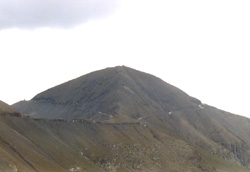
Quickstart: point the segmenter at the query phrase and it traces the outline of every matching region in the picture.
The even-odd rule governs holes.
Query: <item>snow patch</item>
[[[199,108],[204,109],[204,108],[200,103]]]
[[[98,113],[102,115],[109,116],[111,115],[109,114],[107,114],[99,111]]]
[[[113,115],[105,113],[99,111],[98,113],[105,116],[109,116],[111,119],[113,116]]]

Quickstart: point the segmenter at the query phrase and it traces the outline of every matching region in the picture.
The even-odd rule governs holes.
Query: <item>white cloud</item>
[[[0,29],[15,28],[26,28],[49,27],[61,27],[66,28],[73,27],[77,25],[81,24],[91,19],[95,19],[99,18],[104,17],[114,11],[118,5],[118,0],[0,0]]]

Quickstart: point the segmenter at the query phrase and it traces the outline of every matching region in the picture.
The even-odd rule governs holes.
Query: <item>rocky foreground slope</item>
[[[174,131],[169,135],[156,129],[137,123],[95,123],[83,120],[75,120],[71,121],[54,119],[39,119],[20,116],[13,116],[1,110],[0,117],[0,172],[86,172],[143,172],[205,172],[236,172],[248,172],[250,171],[236,163],[224,160],[221,158],[214,156],[191,145],[175,133]]]

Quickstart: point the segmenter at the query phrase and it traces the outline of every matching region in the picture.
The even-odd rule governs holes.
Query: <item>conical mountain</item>
[[[17,109],[26,114],[30,114],[37,117],[74,119],[77,118],[85,118],[103,121],[112,118],[120,117],[127,120],[132,120],[157,114],[166,114],[173,110],[187,108],[197,107],[201,102],[189,96],[186,93],[154,76],[123,66],[113,67],[91,73],[80,77],[45,91],[37,95],[30,102],[20,102],[14,105]]]
[[[172,136],[178,139],[182,138],[190,144],[196,146],[205,151],[228,160],[237,162],[250,169],[250,120],[246,118],[235,115],[229,113],[201,103],[199,100],[189,96],[188,94],[152,75],[123,66],[113,67],[91,73],[80,77],[45,91],[35,96],[32,100],[20,102],[12,106],[21,112],[30,115],[41,118],[62,118],[70,121],[74,119],[86,119],[103,123],[136,123],[153,128],[159,132]],[[152,133],[157,140],[158,138],[157,134]]]

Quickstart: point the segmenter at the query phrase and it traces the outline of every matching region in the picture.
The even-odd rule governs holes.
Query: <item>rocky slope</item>
[[[0,100],[0,115],[7,115],[16,116],[20,116],[21,118],[21,114],[15,109],[4,102]]]
[[[94,72],[89,74],[75,79],[45,91],[35,96],[32,100],[27,102],[23,101],[12,106],[27,114],[31,114],[36,117],[57,118],[73,119],[76,118],[87,118],[101,121],[109,119],[115,116],[124,116],[132,120],[144,116],[151,116],[155,114],[164,114],[172,110],[177,109],[197,107],[200,101],[190,97],[188,95],[177,88],[168,84],[156,77],[125,67],[116,67]]]
[[[211,154],[216,155],[226,160],[239,163],[245,167],[250,168],[250,126],[249,119],[231,114],[207,105],[202,104],[199,100],[189,96],[188,94],[154,76],[123,66],[120,67],[110,68],[88,74],[65,83],[45,91],[35,96],[32,100],[20,102],[13,105],[13,107],[28,115],[39,118],[61,118],[70,121],[77,119],[86,119],[90,121],[95,121],[103,123],[122,123],[139,124],[155,129],[156,131],[172,137],[184,139],[187,143]]]
[[[4,115],[0,115],[0,172],[43,172],[100,172],[160,172],[224,172],[248,172],[250,171],[236,163],[227,161],[207,153],[191,145],[173,132],[169,135],[156,129],[137,123],[95,123],[84,120],[77,120],[71,121],[55,119],[39,119],[22,116],[13,116],[5,111]]]

